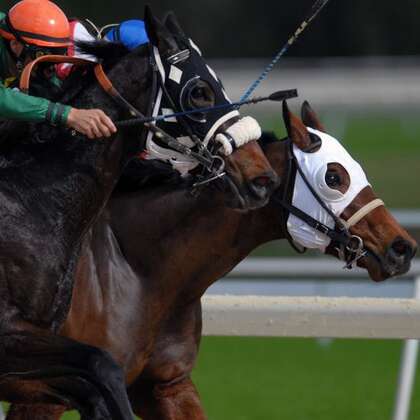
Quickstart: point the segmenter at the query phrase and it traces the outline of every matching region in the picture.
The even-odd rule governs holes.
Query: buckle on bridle
[[[362,250],[364,245],[362,238],[356,235],[352,235],[349,240],[346,246],[346,250],[349,252],[353,253],[357,253],[361,251],[359,250]]]
[[[222,157],[216,155],[212,157],[212,167],[208,169],[210,173],[208,177],[200,180],[192,185],[192,189],[195,190],[211,183],[225,176],[226,176],[225,167],[226,163]],[[214,163],[218,163],[218,168],[216,164]]]
[[[349,254],[349,258],[346,263],[346,265],[342,268],[351,270],[358,261],[362,258],[367,255],[367,251],[364,248],[364,243],[361,237],[356,235],[352,235],[349,239],[348,243],[346,244],[345,249]],[[343,256],[345,256],[345,252],[342,252]],[[342,259],[346,260],[345,257]]]

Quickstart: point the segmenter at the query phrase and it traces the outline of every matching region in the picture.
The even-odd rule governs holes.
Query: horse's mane
[[[107,65],[111,65],[130,53],[130,51],[125,47],[123,43],[119,42],[112,42],[101,40],[97,40],[93,41],[80,41],[76,42],[76,46],[82,53],[95,56],[101,61]]]
[[[277,142],[284,141],[288,138],[279,139],[274,132],[263,131],[261,138],[258,141],[258,142],[263,149],[267,146],[271,144]]]
[[[107,68],[111,67],[124,57],[130,52],[122,43],[102,41],[98,40],[99,41],[90,41],[76,42],[77,47],[81,53],[91,55],[97,57],[102,64]],[[68,103],[89,85],[94,82],[93,72],[86,72],[85,68],[76,68],[63,83],[62,89],[64,93],[60,98],[54,98],[57,102]]]

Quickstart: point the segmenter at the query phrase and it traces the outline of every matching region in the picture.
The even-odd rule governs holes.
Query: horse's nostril
[[[267,173],[269,174],[262,175],[252,180],[252,184],[254,187],[261,188],[265,188],[271,191],[273,189],[276,187],[278,180],[277,176],[274,174]]]
[[[259,187],[267,187],[272,181],[269,176],[263,176],[256,178],[253,182],[253,184]]]
[[[263,200],[267,199],[269,195],[274,189],[277,184],[277,179],[275,175],[266,174],[255,178],[250,182],[249,187],[250,192],[259,200]]]
[[[409,258],[413,257],[416,251],[414,247],[413,247],[411,243],[403,239],[397,239],[392,243],[391,248],[397,256],[400,256]]]

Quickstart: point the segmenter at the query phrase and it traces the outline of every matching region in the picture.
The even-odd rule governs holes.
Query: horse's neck
[[[176,191],[158,189],[152,191],[129,195],[123,195],[112,198],[108,206],[109,216],[101,222],[105,226],[110,226],[123,256],[119,261],[122,265],[129,265],[141,281],[164,294],[169,293],[174,297],[174,290],[183,293],[190,298],[199,296],[214,282],[228,272],[259,245],[282,237],[280,213],[274,204],[270,204],[260,210],[244,213],[232,210],[223,205],[223,193],[217,193],[197,199],[192,198],[184,189]],[[115,243],[108,246],[115,248]]]

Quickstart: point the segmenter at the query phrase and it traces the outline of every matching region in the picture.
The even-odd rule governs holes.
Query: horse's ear
[[[145,15],[144,19],[145,23],[146,31],[152,44],[157,47],[161,55],[166,56],[170,56],[175,54],[179,52],[179,48],[175,39],[170,32],[153,14],[150,7],[146,4],[145,11]]]
[[[173,11],[169,11],[165,17],[164,22],[165,25],[172,34],[177,38],[178,38],[183,41],[187,41],[189,39],[188,38],[182,28],[174,12]]]
[[[286,101],[283,101],[283,117],[284,121],[287,131],[289,137],[297,147],[303,151],[311,150],[312,142],[311,137],[309,132],[306,127],[300,119],[291,112],[288,106]]]
[[[305,101],[302,106],[301,114],[302,116],[302,120],[305,125],[314,129],[325,133],[326,131],[323,125],[317,115],[313,109],[310,105],[308,101]]]

